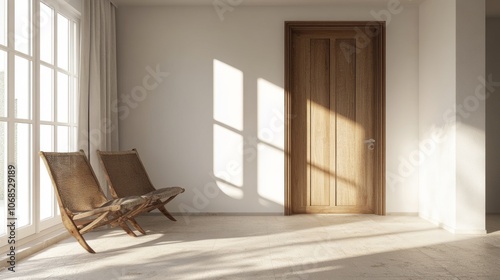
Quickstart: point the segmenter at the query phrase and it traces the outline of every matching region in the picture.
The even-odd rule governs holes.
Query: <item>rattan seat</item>
[[[84,248],[91,253],[96,253],[87,243],[82,235],[98,227],[106,225],[119,226],[132,236],[136,236],[134,232],[128,227],[127,222],[130,222],[139,232],[144,233],[144,231],[134,219],[134,216],[141,212],[141,210],[149,204],[148,200],[140,196],[129,196],[118,199],[108,200],[100,187],[94,172],[83,150],[78,152],[63,153],[51,152],[40,152],[40,155],[47,167],[48,172],[52,180],[53,185],[57,198],[63,224],[69,232],[80,244]]]
[[[128,151],[97,151],[102,167],[105,172],[110,192],[113,198],[117,198],[129,196],[140,196],[148,200],[149,204],[141,212],[148,212],[157,209],[173,222],[177,220],[166,210],[165,205],[186,189],[176,186],[156,189],[153,185],[136,149]]]

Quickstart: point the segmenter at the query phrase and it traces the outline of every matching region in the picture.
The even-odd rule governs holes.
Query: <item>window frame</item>
[[[40,165],[44,165],[38,154],[40,147],[40,131],[42,125],[53,125],[52,146],[54,150],[57,146],[57,129],[60,125],[69,127],[68,138],[69,151],[77,149],[77,118],[78,114],[80,42],[81,30],[80,13],[68,3],[62,0],[28,0],[31,6],[30,13],[30,40],[29,44],[30,54],[26,54],[15,49],[15,39],[9,34],[15,34],[15,15],[14,6],[15,0],[7,0],[7,28],[6,45],[0,45],[0,50],[5,51],[7,60],[6,110],[8,114],[4,117],[0,116],[0,121],[7,123],[7,160],[6,165],[14,161],[15,125],[19,123],[31,124],[29,151],[30,159],[29,197],[30,203],[28,207],[30,221],[27,226],[16,229],[16,244],[28,242],[49,232],[62,228],[57,200],[53,192],[51,206],[52,216],[44,220],[40,219],[41,208]],[[14,114],[14,104],[13,99],[15,95],[15,56],[26,59],[31,62],[30,79],[31,94],[30,99],[30,119],[18,119]],[[52,47],[53,65],[42,61],[40,51],[41,47],[40,34],[41,15],[40,6],[42,2],[53,10],[54,18],[52,28],[53,35],[52,39],[53,49]],[[53,95],[52,104],[53,116],[52,121],[42,121],[40,113],[40,96],[41,92],[40,85],[41,65],[53,70]],[[68,71],[57,66],[57,18],[59,14],[63,16],[69,20],[69,50],[75,53],[69,55],[69,64]],[[57,103],[57,78],[59,72],[68,75],[69,80],[68,87],[68,122],[60,122],[56,119]],[[2,234],[0,238],[0,253],[7,249],[7,234]]]

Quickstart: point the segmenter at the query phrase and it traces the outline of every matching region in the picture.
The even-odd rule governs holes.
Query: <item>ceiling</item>
[[[265,6],[294,5],[300,6],[301,5],[307,5],[309,6],[314,5],[345,4],[360,4],[383,5],[389,1],[387,0],[218,0],[222,3],[235,3],[235,5],[250,6]],[[118,6],[125,6],[129,5],[142,6],[177,5],[214,5],[215,0],[110,0]],[[500,0],[486,0],[486,17],[500,17]],[[425,0],[399,0],[404,4],[419,4]]]

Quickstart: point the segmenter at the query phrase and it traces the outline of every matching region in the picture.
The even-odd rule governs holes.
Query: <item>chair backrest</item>
[[[106,175],[110,191],[113,195],[118,197],[133,196],[140,196],[155,190],[155,189],[151,182],[144,166],[142,163],[136,150],[135,149],[130,151],[109,152],[103,151],[98,151],[101,163]]]
[[[84,152],[78,152],[63,153],[51,152],[40,152],[40,156],[44,161],[46,165],[58,198],[59,205],[63,208],[67,209],[73,213],[88,211],[99,207],[108,201],[99,185],[98,181],[92,168]]]

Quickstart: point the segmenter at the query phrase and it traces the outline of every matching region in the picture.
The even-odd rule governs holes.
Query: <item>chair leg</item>
[[[137,236],[128,226],[125,222],[123,222],[119,224],[122,229],[129,235],[133,237],[137,237]]]
[[[96,252],[89,246],[85,240],[79,233],[76,235],[70,232],[73,236],[79,243],[82,247],[90,253],[95,254]]]
[[[166,209],[163,204],[157,208],[160,210],[161,214],[162,213],[169,219],[173,221],[177,221]]]
[[[134,218],[129,218],[128,220],[132,225],[135,229],[136,229],[141,233],[144,235],[146,235],[146,233],[142,227],[138,224]]]
[[[96,254],[95,253],[95,252],[87,243],[83,237],[80,233],[73,221],[68,217],[65,214],[61,213],[62,219],[64,225],[68,231],[79,243],[82,247],[90,253]]]

